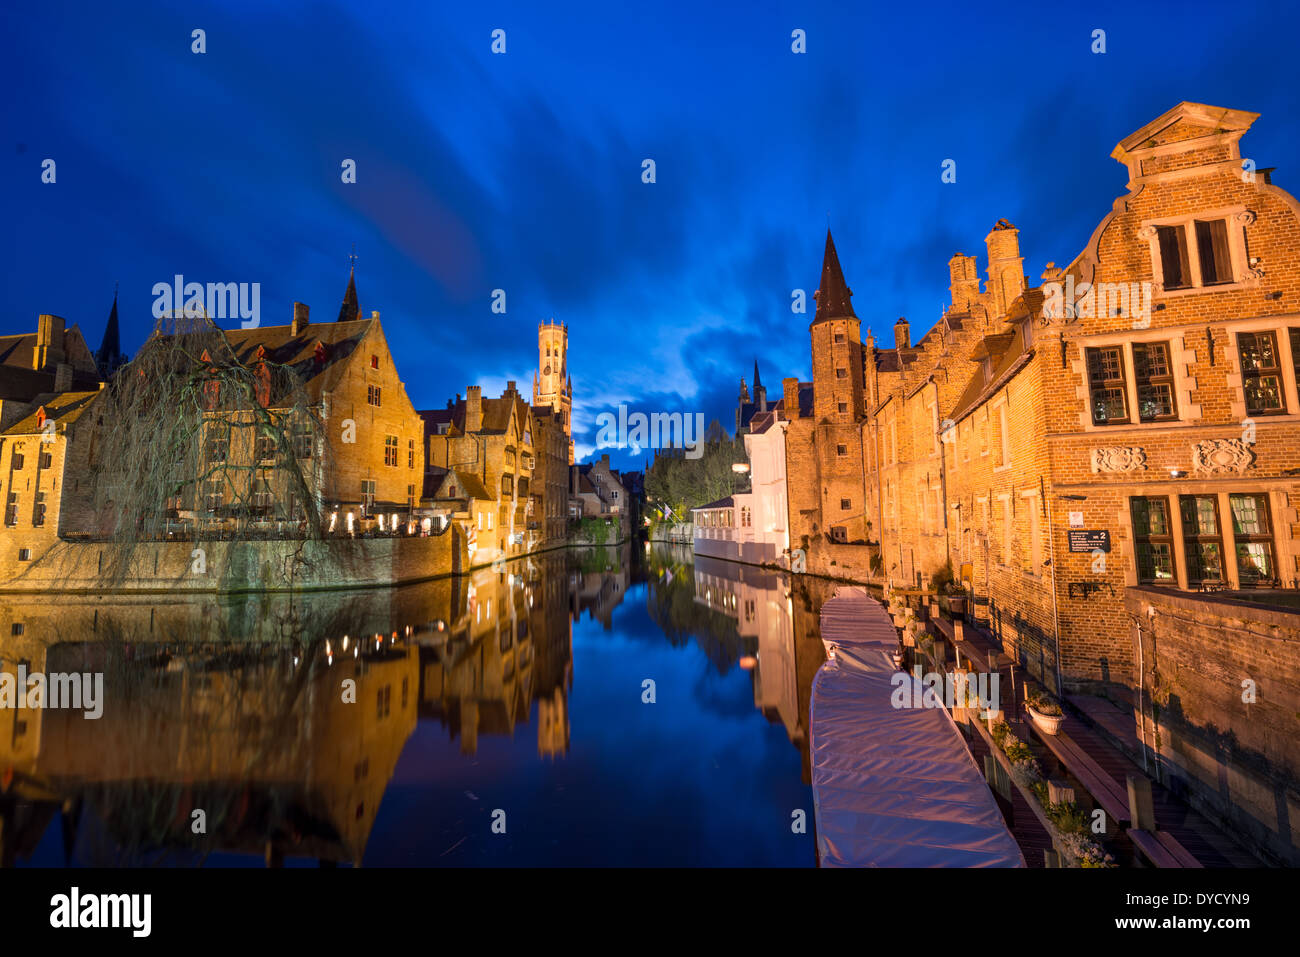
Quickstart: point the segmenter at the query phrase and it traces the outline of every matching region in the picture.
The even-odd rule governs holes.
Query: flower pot
[[[1064,719],[1064,715],[1047,715],[1036,710],[1026,703],[1026,708],[1035,726],[1045,734],[1056,735]]]

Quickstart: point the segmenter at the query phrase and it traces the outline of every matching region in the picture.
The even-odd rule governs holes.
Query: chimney
[[[895,324],[894,331],[896,348],[901,349],[910,349],[910,327],[906,317],[900,317]]]
[[[65,322],[63,318],[48,314],[41,314],[38,318],[37,342],[33,357],[33,369],[40,370],[62,361],[64,357],[63,343],[64,339]]]
[[[782,380],[783,384],[783,417],[787,419],[796,419],[800,417],[799,404],[799,383],[797,378],[787,377]]]
[[[73,368],[69,363],[59,362],[56,367],[55,374],[54,393],[62,393],[72,391],[73,385]]]
[[[954,308],[961,310],[969,309],[971,303],[977,300],[979,293],[979,282],[976,257],[957,253],[949,261],[951,302]]]
[[[467,387],[466,402],[465,429],[467,433],[477,433],[481,431],[483,418],[481,386],[476,385]]]
[[[516,380],[508,380],[506,390],[506,392],[511,393],[517,392],[516,384]]]
[[[372,320],[376,321],[380,320],[380,312],[377,310],[372,310],[372,317],[371,315]]]
[[[309,325],[309,308],[306,304],[295,302],[293,305],[293,319],[291,331],[294,336],[300,335],[305,328]]]
[[[610,463],[610,458],[608,454],[604,454],[601,458],[601,462],[603,466],[607,469],[609,469]]]
[[[988,253],[988,278],[987,289],[992,295],[996,309],[994,314],[1000,316],[1005,314],[1010,303],[1025,291],[1026,285],[1018,241],[1018,229],[1005,219],[999,219],[986,238]]]

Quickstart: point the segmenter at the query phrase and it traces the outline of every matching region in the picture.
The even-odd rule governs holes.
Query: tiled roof
[[[14,435],[35,434],[40,432],[43,427],[40,421],[42,410],[46,421],[54,421],[59,425],[68,425],[76,421],[87,409],[94,398],[100,394],[97,389],[92,391],[83,391],[44,395],[36,397],[38,408],[6,430],[5,434]]]

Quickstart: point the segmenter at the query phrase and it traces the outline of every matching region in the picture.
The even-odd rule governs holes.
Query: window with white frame
[[[1219,209],[1186,216],[1165,218],[1144,223],[1138,235],[1149,242],[1156,294],[1167,295],[1228,286],[1244,282],[1251,277],[1246,251],[1245,227],[1254,222],[1254,214],[1242,207]]]

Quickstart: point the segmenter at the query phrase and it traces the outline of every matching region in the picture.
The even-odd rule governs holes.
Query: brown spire
[[[360,311],[355,283],[355,265],[352,266],[349,281],[337,320],[338,322],[353,321],[358,319]]]
[[[845,282],[831,234],[828,227],[820,286],[815,295],[817,302],[814,323],[834,318],[857,318],[854,312],[850,301],[852,293]]]

